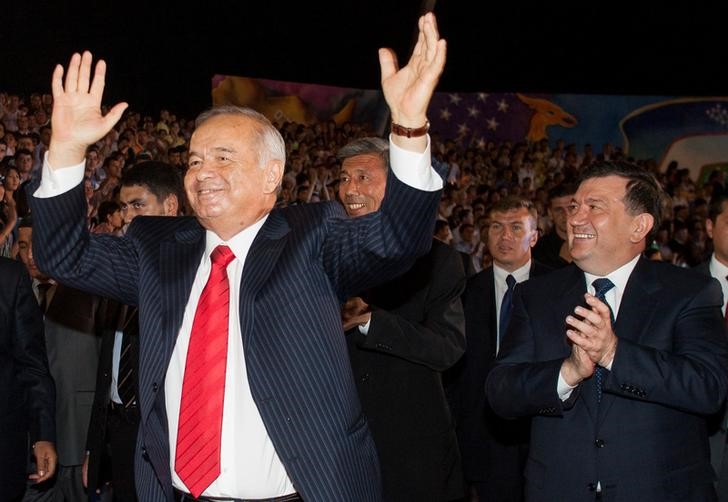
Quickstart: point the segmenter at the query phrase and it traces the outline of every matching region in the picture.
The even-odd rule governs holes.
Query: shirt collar
[[[223,241],[217,234],[210,230],[206,230],[206,244],[205,248],[204,261],[209,261],[212,251],[219,245],[227,245],[233,252],[235,256],[239,261],[244,262],[253,241],[268,217],[268,213],[252,225],[244,229],[227,241]]]
[[[498,284],[505,283],[506,277],[510,274],[516,279],[517,283],[523,282],[529,279],[529,275],[531,266],[531,260],[529,259],[525,264],[512,272],[509,272],[494,263],[493,266],[495,278]]]

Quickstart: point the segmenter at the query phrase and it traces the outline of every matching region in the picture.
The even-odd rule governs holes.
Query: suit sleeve
[[[668,316],[671,324],[655,323],[656,332],[651,333],[651,338],[669,341],[669,348],[663,343],[658,348],[642,345],[637,341],[620,337],[611,371],[604,383],[604,390],[625,397],[661,404],[697,414],[709,414],[717,412],[725,399],[728,386],[728,341],[723,318],[720,311],[722,295],[718,281],[710,280],[706,287],[699,288],[685,303],[675,317]]]
[[[364,348],[395,355],[409,361],[425,365],[436,371],[444,371],[456,363],[465,351],[464,318],[462,303],[460,298],[465,286],[465,278],[461,260],[456,252],[447,253],[436,269],[431,272],[431,279],[425,301],[424,310],[424,318],[420,321],[411,320],[397,313],[384,310],[373,310],[368,335],[359,337],[359,345]]]
[[[430,249],[440,191],[424,191],[413,188],[399,181],[389,169],[386,191],[379,211],[357,218],[347,218],[341,206],[337,214],[330,217],[326,220],[325,239],[322,248],[322,262],[328,278],[342,303],[346,298],[396,277],[406,271],[418,257],[424,254]]]
[[[572,405],[578,394],[578,386],[572,393],[568,401],[562,402],[557,393],[557,381],[564,355],[554,354],[551,360],[536,361],[536,335],[545,336],[532,325],[532,320],[528,313],[527,301],[523,294],[523,289],[519,284],[514,291],[513,308],[507,333],[500,351],[497,363],[488,376],[486,383],[486,394],[493,411],[505,418],[515,418],[536,415],[560,415]]]
[[[45,345],[42,313],[34,297],[27,274],[21,272],[18,276],[15,312],[15,331],[16,343],[14,347],[14,355],[19,371],[18,379],[25,388],[26,392],[28,407],[30,439],[33,443],[39,440],[55,442],[55,386],[49,371]]]
[[[81,183],[69,191],[53,197],[41,198],[31,195],[37,185],[37,181],[28,186],[28,195],[36,223],[34,227],[34,258],[41,270],[66,285],[132,305],[137,305],[138,259],[133,238],[122,238],[104,234],[91,235],[86,227],[86,203]]]

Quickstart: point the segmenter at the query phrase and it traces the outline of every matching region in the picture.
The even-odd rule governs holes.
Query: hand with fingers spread
[[[100,59],[95,68],[93,79],[91,79],[92,59],[91,53],[87,51],[82,55],[74,54],[70,61],[63,82],[64,68],[58,64],[54,70],[52,80],[52,90],[54,99],[52,117],[52,135],[49,150],[49,164],[55,168],[61,168],[77,164],[83,161],[87,147],[104,137],[117,122],[128,105],[124,103],[117,104],[104,116],[101,110],[101,104],[105,83],[106,63]]]
[[[390,109],[392,122],[410,128],[420,128],[427,122],[426,114],[431,97],[443,71],[446,57],[446,43],[444,39],[440,39],[434,14],[428,13],[418,19],[419,33],[417,42],[407,65],[400,69],[394,51],[384,48],[379,50],[382,87],[385,98]],[[410,149],[424,150],[426,143],[425,137],[411,138],[396,137],[395,141],[398,145]]]

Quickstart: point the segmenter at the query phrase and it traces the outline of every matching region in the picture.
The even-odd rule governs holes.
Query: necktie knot
[[[606,293],[614,287],[613,283],[610,279],[606,278],[601,278],[593,281],[592,285],[595,290],[595,296],[601,299],[604,299]]]
[[[507,289],[512,290],[516,283],[516,279],[512,276],[514,275],[509,274],[506,278]]]
[[[218,245],[212,252],[210,257],[212,263],[214,267],[219,268],[226,268],[235,257],[235,256],[231,249],[227,246],[223,245]]]

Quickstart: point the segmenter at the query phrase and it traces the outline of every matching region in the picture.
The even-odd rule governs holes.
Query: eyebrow
[[[237,153],[237,150],[233,149],[234,148],[221,146],[219,147],[213,147],[211,150],[214,152],[233,153]],[[189,156],[196,156],[200,157],[201,155],[198,153],[190,149]]]

